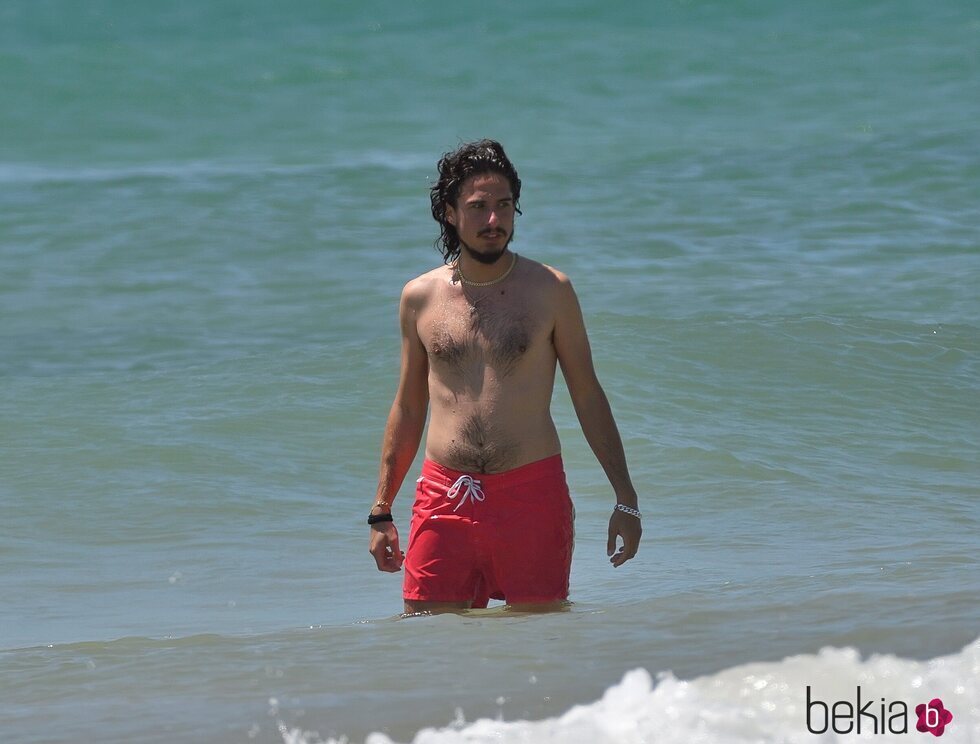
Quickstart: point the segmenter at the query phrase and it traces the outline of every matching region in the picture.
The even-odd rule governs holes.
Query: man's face
[[[491,172],[472,176],[464,181],[455,206],[447,205],[446,216],[449,223],[455,227],[462,246],[469,256],[482,263],[491,264],[502,256],[513,235],[515,212],[514,202],[509,182],[503,175]]]

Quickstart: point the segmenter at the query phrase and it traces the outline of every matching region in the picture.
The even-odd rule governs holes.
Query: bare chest
[[[443,297],[426,316],[420,334],[432,364],[451,372],[455,370],[463,373],[490,366],[503,375],[511,373],[542,344],[547,343],[547,315],[540,303],[522,293],[483,292]]]

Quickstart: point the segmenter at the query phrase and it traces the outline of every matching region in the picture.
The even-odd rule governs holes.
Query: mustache
[[[496,228],[486,228],[479,231],[478,236],[500,235],[504,235],[506,233],[502,229]]]

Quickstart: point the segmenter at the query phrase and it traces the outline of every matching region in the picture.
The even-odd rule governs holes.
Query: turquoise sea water
[[[801,711],[807,684],[889,685],[887,695],[913,695],[894,680],[942,697],[957,716],[943,741],[978,741],[980,505],[980,7],[972,2],[742,2],[411,4],[204,2],[133,3],[6,0],[0,7],[0,705],[0,739],[14,741],[363,741],[373,730],[409,742],[419,729],[481,718],[545,722],[604,695],[620,712],[589,708],[561,734],[545,723],[430,732],[428,741],[675,741],[809,741]],[[614,407],[646,519],[642,552],[622,570],[608,568],[603,530],[612,498],[559,383],[553,404],[578,515],[571,612],[544,617],[485,614],[400,621],[400,578],[379,574],[367,552],[364,514],[373,494],[381,433],[396,381],[398,293],[406,280],[438,263],[426,193],[440,153],[482,135],[502,140],[525,182],[514,250],[570,274],[586,314],[598,371]],[[782,683],[775,698],[762,695],[758,666]],[[636,676],[615,685],[636,667],[654,677],[649,696]],[[404,488],[394,511],[404,526],[412,492]],[[604,738],[592,730],[608,719],[627,727]]]

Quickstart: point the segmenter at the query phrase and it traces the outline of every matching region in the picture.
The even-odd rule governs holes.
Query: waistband
[[[511,487],[546,477],[557,477],[565,475],[561,453],[540,460],[532,462],[511,470],[498,473],[469,473],[449,468],[426,458],[422,466],[422,477],[449,485],[456,483],[461,477],[467,475],[481,484],[484,488]]]

